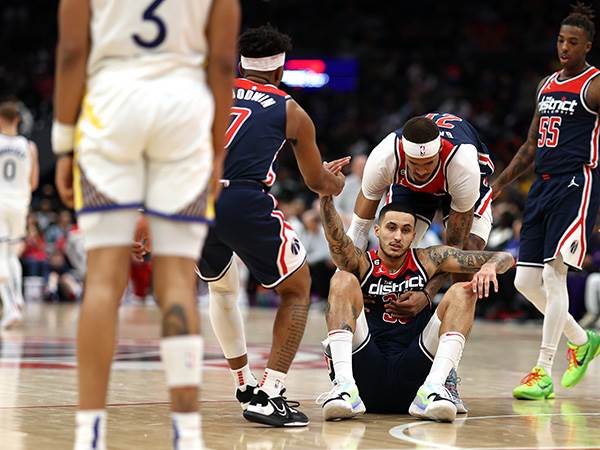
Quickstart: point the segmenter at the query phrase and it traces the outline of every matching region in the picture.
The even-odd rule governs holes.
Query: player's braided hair
[[[241,55],[246,57],[257,58],[271,56],[284,52],[289,52],[292,48],[292,42],[290,37],[286,34],[280,32],[269,24],[256,28],[252,28],[245,31],[239,38],[239,47]]]
[[[424,117],[414,117],[406,122],[403,129],[403,137],[409,141],[415,143],[420,144],[429,142],[435,139],[439,136],[439,130],[436,124],[431,119]]]
[[[586,32],[590,41],[594,41],[595,35],[595,25],[593,20],[595,16],[593,8],[590,6],[578,1],[575,5],[571,5],[572,10],[570,14],[561,22],[561,26],[565,25],[569,25],[581,28]]]

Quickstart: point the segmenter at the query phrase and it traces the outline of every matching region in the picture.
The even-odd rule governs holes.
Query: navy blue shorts
[[[580,172],[567,174],[538,177],[532,185],[528,195],[524,210],[518,262],[519,266],[543,267],[543,264],[553,260],[560,254],[564,262],[575,269],[581,269],[591,234],[593,230],[600,201],[600,178],[597,171],[586,167]]]
[[[234,252],[239,256],[251,273],[264,287],[271,288],[275,287],[302,266],[306,258],[306,252],[291,226],[285,221],[283,213],[277,209],[277,202],[273,196],[265,192],[260,183],[249,181],[232,181],[230,185],[223,189],[215,207],[215,224],[210,230],[204,245],[202,256],[198,266],[201,279],[209,282],[218,280],[225,274],[231,263]]]
[[[428,353],[421,341],[422,333],[413,337],[408,346],[394,354],[384,354],[378,346],[374,337],[370,335],[366,343],[361,347],[359,346],[352,355],[353,374],[362,399],[369,413],[406,414],[419,388],[424,382],[430,371],[433,360],[433,356]],[[433,311],[427,308],[414,320],[418,320],[422,323],[421,332],[432,317]]]

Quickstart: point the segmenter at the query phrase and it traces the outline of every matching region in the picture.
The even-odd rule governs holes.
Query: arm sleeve
[[[371,226],[374,221],[373,219],[363,219],[353,213],[351,223],[347,231],[347,234],[353,242],[355,246],[362,250],[366,250],[369,242],[369,233]]]
[[[470,144],[462,144],[448,165],[446,172],[446,177],[448,185],[448,191],[451,197],[451,208],[457,212],[465,212],[471,209],[475,204],[479,198],[480,192],[480,173],[477,150],[475,146]]]
[[[378,144],[372,151],[369,156],[364,169],[361,187],[364,196],[370,200],[380,200],[383,195],[394,180],[394,174],[397,168],[396,159],[394,155],[396,135],[395,133],[391,133]]]

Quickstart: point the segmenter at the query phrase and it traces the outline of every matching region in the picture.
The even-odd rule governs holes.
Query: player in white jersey
[[[87,271],[77,339],[79,398],[75,450],[105,449],[106,395],[115,342],[117,309],[128,280],[131,246],[139,207],[148,215],[153,244],[154,290],[163,316],[161,352],[171,399],[175,449],[196,450],[202,446],[197,400],[203,350],[195,297],[195,263],[200,254],[211,210],[207,192],[208,185],[216,186],[222,170],[224,138],[229,118],[240,14],[238,0],[62,0],[59,9],[59,40],[57,52],[55,118],[52,147],[59,157],[56,171],[57,188],[65,204],[75,206],[87,254]]]
[[[2,321],[0,325],[4,329],[9,328],[19,322],[22,318],[22,308],[24,304],[22,292],[22,269],[19,259],[19,255],[22,248],[21,244],[25,236],[26,220],[31,198],[31,192],[37,188],[39,171],[37,148],[33,142],[18,134],[18,127],[20,116],[16,103],[11,101],[0,102],[0,295],[2,299],[3,309]]]

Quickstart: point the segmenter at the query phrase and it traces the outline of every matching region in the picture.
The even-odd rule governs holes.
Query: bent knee
[[[356,276],[348,272],[344,271],[337,271],[333,276],[330,282],[330,292],[338,292],[347,290],[352,289],[360,288],[360,285]]]
[[[468,303],[476,303],[477,297],[470,287],[469,288],[470,282],[457,282],[452,285],[448,290],[444,296],[447,301],[462,301]]]

